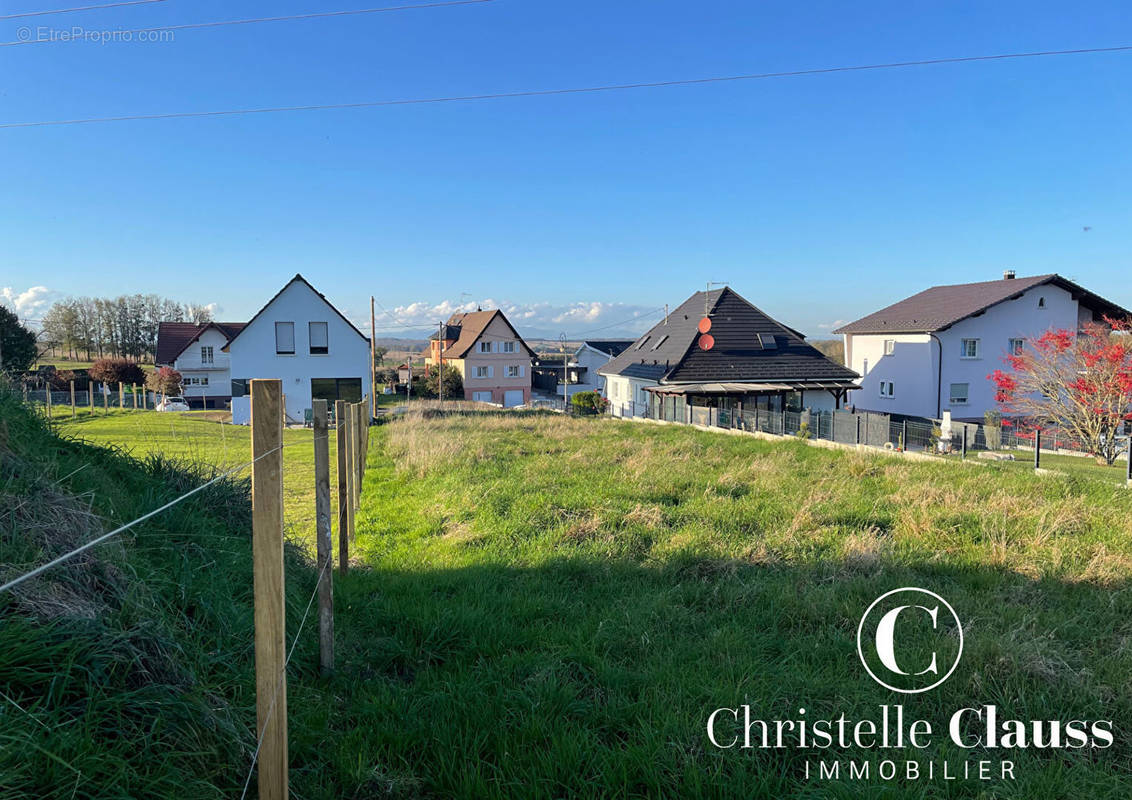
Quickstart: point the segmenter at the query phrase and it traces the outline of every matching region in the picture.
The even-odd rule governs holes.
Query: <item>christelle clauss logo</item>
[[[887,592],[876,599],[866,610],[858,625],[857,638],[858,655],[868,674],[881,685],[893,691],[909,694],[921,693],[939,686],[954,672],[962,655],[963,631],[957,614],[948,602],[934,592],[914,587],[904,587]],[[915,638],[901,637],[901,643],[914,642],[914,654],[903,652],[897,659],[897,628],[899,624],[902,632],[908,625],[916,625]],[[946,671],[941,671],[941,652],[946,659]],[[883,669],[876,670],[877,661]],[[920,660],[914,660],[914,655],[920,655]]]
[[[1014,750],[1105,750],[1115,743],[1112,720],[1015,720],[992,704],[964,705],[950,714],[945,727],[950,744],[962,752],[979,751],[979,758],[945,758],[923,752],[932,746],[936,729],[930,720],[909,718],[902,704],[880,705],[875,716],[831,712],[821,715],[810,713],[800,702],[794,719],[763,719],[757,705],[745,704],[735,708],[717,708],[708,715],[707,737],[715,748],[740,750],[793,749],[815,754],[803,762],[801,777],[807,780],[1014,780],[1015,762],[1002,757]],[[902,695],[915,695],[936,689],[955,673],[963,654],[964,630],[954,606],[937,593],[917,587],[902,587],[881,594],[865,609],[857,626],[857,654],[868,676],[885,689]]]

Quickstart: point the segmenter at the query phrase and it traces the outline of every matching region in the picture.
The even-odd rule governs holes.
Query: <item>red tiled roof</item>
[[[247,323],[224,322],[203,324],[180,322],[163,322],[159,324],[157,350],[155,360],[157,365],[172,365],[176,358],[209,327],[215,327],[230,341]]]

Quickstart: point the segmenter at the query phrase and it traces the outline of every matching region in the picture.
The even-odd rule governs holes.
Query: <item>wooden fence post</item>
[[[125,405],[124,401],[125,397],[124,392],[124,383],[119,382],[118,386],[119,394],[119,410],[124,409]]]
[[[88,395],[89,415],[93,418],[95,414],[94,387],[94,383],[88,379]]]
[[[76,398],[75,381],[70,379],[69,383],[71,407],[73,419],[77,417]]]
[[[108,415],[108,409],[109,407],[108,402],[109,392],[104,390],[103,394],[104,416]]]
[[[52,416],[52,390],[50,382],[45,382],[45,411],[47,419],[50,420]]]
[[[131,384],[131,390],[133,405],[133,410],[138,410],[138,393],[136,384]]]
[[[347,403],[345,407],[342,423],[345,427],[346,457],[345,471],[346,475],[347,532],[350,543],[354,541],[354,512],[355,506],[353,500],[355,479],[356,445],[354,431],[356,427],[355,404]]]
[[[345,575],[348,570],[349,553],[348,538],[349,529],[348,468],[348,448],[346,403],[338,399],[335,403],[336,435],[338,527],[339,535],[339,570],[341,575]]]
[[[287,713],[283,539],[282,421],[280,411],[282,389],[280,380],[251,380],[252,480],[255,653],[257,708],[257,729],[261,743],[258,761],[258,789],[260,800],[284,800],[288,797]]]
[[[312,414],[316,495],[317,552],[319,619],[320,670],[323,677],[330,676],[334,667],[334,652],[332,574],[333,548],[331,534],[329,474],[329,457],[327,400],[317,399],[312,402]]]

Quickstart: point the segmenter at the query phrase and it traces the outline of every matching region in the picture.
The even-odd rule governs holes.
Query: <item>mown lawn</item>
[[[54,409],[55,426],[59,433],[95,444],[113,446],[139,458],[148,454],[158,454],[170,459],[213,465],[227,469],[246,463],[251,459],[250,428],[218,421],[217,412],[158,413],[113,410],[105,416],[99,408],[93,416],[80,409],[76,418],[71,419],[69,407]],[[297,542],[307,546],[314,546],[315,497],[313,435],[311,429],[289,428],[284,431],[284,512],[288,535]],[[330,459],[332,474],[336,463],[336,442],[332,432],[330,439]],[[336,503],[336,480],[331,480],[332,504]]]

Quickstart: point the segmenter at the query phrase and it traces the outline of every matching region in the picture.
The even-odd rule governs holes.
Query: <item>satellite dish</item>
[[[709,334],[705,333],[699,337],[698,344],[701,350],[707,351],[713,348],[715,343],[714,337]]]
[[[698,330],[703,334],[707,334],[710,330],[712,326],[712,322],[709,317],[705,316],[699,321],[698,326]]]

